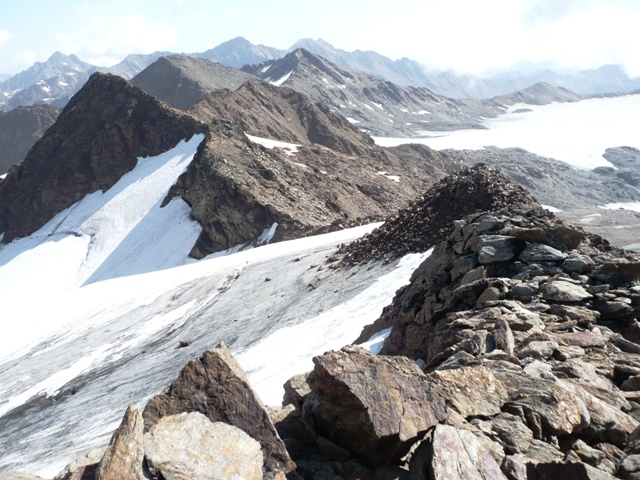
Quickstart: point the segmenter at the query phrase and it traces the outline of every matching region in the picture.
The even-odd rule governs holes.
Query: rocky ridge
[[[286,87],[277,87],[256,81],[246,83],[234,92],[224,90],[212,93],[188,112],[207,125],[211,133],[184,175],[180,178],[167,199],[179,195],[192,207],[192,215],[203,225],[203,231],[191,254],[196,258],[241,244],[251,243],[278,224],[272,242],[325,232],[380,219],[399,208],[437,179],[456,169],[458,165],[430,149],[418,146],[384,149],[377,147],[370,138],[327,108]],[[263,145],[265,139],[286,142],[281,148],[272,148]],[[252,140],[246,134],[260,138]]]
[[[409,205],[386,220],[383,225],[360,239],[341,247],[330,260],[342,266],[353,265],[375,260],[390,261],[410,253],[420,253],[442,241],[452,232],[455,220],[472,213],[503,208],[510,206],[514,208],[530,208],[540,204],[524,189],[506,179],[501,173],[482,164],[477,164],[442,179]]]
[[[223,88],[235,90],[246,81],[254,78],[253,76],[232,68],[204,59],[183,55],[173,55],[160,58],[131,79],[130,83],[155,96],[177,109],[187,110],[200,101],[211,92]]]

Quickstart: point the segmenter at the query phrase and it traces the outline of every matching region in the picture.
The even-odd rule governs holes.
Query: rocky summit
[[[331,259],[341,265],[353,265],[373,260],[389,261],[410,253],[420,253],[443,240],[450,234],[454,227],[454,221],[472,213],[509,207],[531,207],[540,205],[526,190],[507,179],[501,173],[482,164],[470,168],[466,168],[439,181],[406,208],[401,210],[386,221],[383,225],[364,237],[340,248],[336,255]]]

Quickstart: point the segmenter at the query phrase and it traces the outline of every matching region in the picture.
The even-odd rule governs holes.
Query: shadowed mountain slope
[[[205,130],[205,126],[191,117],[169,108],[153,97],[116,76],[95,73],[61,113],[56,122],[34,146],[22,163],[14,167],[0,185],[0,231],[4,232],[4,242],[33,233],[55,215],[92,192],[108,189],[124,174],[136,165],[138,157],[153,156],[172,148],[180,141]]]
[[[38,105],[34,106],[19,107],[8,112],[0,112],[0,175],[6,173],[12,165],[24,159],[29,150],[44,133],[55,121],[60,112],[58,108],[50,105]]]

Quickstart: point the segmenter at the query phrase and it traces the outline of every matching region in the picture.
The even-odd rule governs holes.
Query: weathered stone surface
[[[589,272],[593,268],[594,264],[593,260],[588,256],[575,253],[571,253],[563,263],[563,267],[566,271],[580,274],[584,274]]]
[[[602,401],[590,393],[583,387],[571,382],[560,381],[559,384],[569,392],[575,395],[585,406],[589,413],[589,422],[584,428],[583,434],[590,438],[605,441],[622,448],[626,443],[628,437],[638,425],[638,421],[634,419],[620,410]]]
[[[523,423],[519,417],[506,413],[502,413],[491,420],[491,424],[492,430],[504,445],[505,452],[509,454],[520,453],[524,453],[530,448],[533,441],[533,432]]]
[[[412,360],[398,357],[375,356],[360,347],[348,346],[339,351],[333,351],[314,358],[315,368],[309,378],[309,384],[313,393],[306,398],[304,406],[313,416],[317,432],[350,451],[368,464],[379,466],[396,461],[406,453],[413,442],[431,427],[447,418],[443,391],[428,382],[425,376]]]
[[[633,454],[626,457],[620,464],[618,472],[619,477],[623,479],[634,480],[640,480],[640,454]]]
[[[447,403],[451,404],[463,417],[475,416],[491,416],[499,414],[502,406],[507,399],[507,392],[502,384],[492,373],[490,369],[482,366],[472,366],[452,369],[434,371],[428,375],[428,379],[446,393]]]
[[[187,364],[165,394],[154,397],[148,403],[144,411],[145,429],[149,429],[163,417],[185,412],[198,412],[203,414],[213,422],[222,422],[239,428],[260,443],[264,454],[264,468],[265,478],[273,478],[277,473],[290,471],[294,466],[263,405],[251,387],[245,374],[224,344],[220,344],[217,348],[206,352],[200,359],[194,359]]]
[[[500,371],[493,369],[494,375],[501,380],[509,395],[508,404],[522,408],[525,415],[530,416],[529,427],[535,429],[535,419],[540,422],[540,428],[552,435],[564,435],[579,431],[586,427],[590,421],[589,412],[583,402],[573,394],[552,381],[539,378],[535,378],[525,374],[518,374],[508,371]],[[557,405],[563,405],[560,410]]]
[[[513,355],[515,343],[513,333],[507,321],[503,318],[498,318],[495,322],[493,331],[495,348],[503,351],[509,355]]]
[[[640,259],[636,256],[629,258],[611,258],[594,268],[590,275],[592,277],[602,281],[615,283],[620,282],[631,282],[640,279]]]
[[[548,245],[537,243],[532,243],[523,250],[519,256],[520,260],[527,263],[551,261],[561,261],[566,258],[566,254]]]
[[[100,461],[104,455],[107,447],[103,447],[89,451],[76,459],[68,465],[54,477],[54,480],[80,480],[85,475],[90,475],[91,479],[95,478],[95,474],[97,470]]]
[[[441,480],[456,480],[462,478],[470,480],[495,480],[506,479],[499,466],[492,457],[478,442],[475,436],[471,432],[446,425],[438,425],[429,431],[420,445],[412,455],[409,468],[409,476],[410,480],[436,479]]]
[[[558,342],[548,341],[530,341],[527,345],[518,352],[518,356],[521,358],[532,358],[538,360],[545,360],[551,357],[554,352],[558,346]]]
[[[477,237],[477,245],[471,245],[470,248],[478,252],[478,260],[480,264],[485,264],[508,261],[514,258],[521,247],[521,243],[514,239],[513,237],[497,235],[481,235]]]
[[[543,288],[543,295],[546,300],[561,302],[579,302],[592,297],[583,287],[565,281],[557,280],[547,283]]]
[[[234,478],[243,478],[247,480],[262,480],[263,455],[260,444],[238,428],[220,422],[212,423],[205,415],[195,412],[161,418],[144,437],[145,457],[152,472],[160,473],[165,480],[224,480]]]
[[[145,478],[142,467],[144,453],[143,440],[143,421],[142,414],[131,405],[127,410],[119,427],[113,435],[106,451],[99,464],[96,474],[96,480],[117,480],[125,478],[133,480],[141,480]]]

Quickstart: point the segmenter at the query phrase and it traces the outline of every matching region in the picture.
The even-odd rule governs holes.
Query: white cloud
[[[94,17],[83,27],[75,31],[56,33],[56,38],[60,51],[76,53],[83,60],[99,65],[110,66],[118,62],[127,55],[133,53],[149,53],[159,50],[169,49],[178,40],[178,34],[173,28],[159,22],[149,24],[143,15],[126,15],[121,17],[107,18],[102,17],[98,18]]]
[[[7,41],[12,38],[12,37],[11,33],[5,30],[1,29],[0,30],[0,45],[1,45]]]
[[[335,29],[332,38],[324,37],[330,42],[345,49],[368,48],[395,58],[405,56],[439,69],[451,69],[463,72],[479,72],[508,67],[524,60],[537,61],[552,61],[565,67],[592,68],[607,63],[624,64],[630,73],[640,71],[640,58],[637,54],[637,47],[640,43],[640,2],[636,0],[591,0],[587,2],[580,0],[491,0],[431,0],[417,5],[413,2],[396,0],[393,10],[372,9],[364,10],[361,15],[344,19],[342,33]]]

